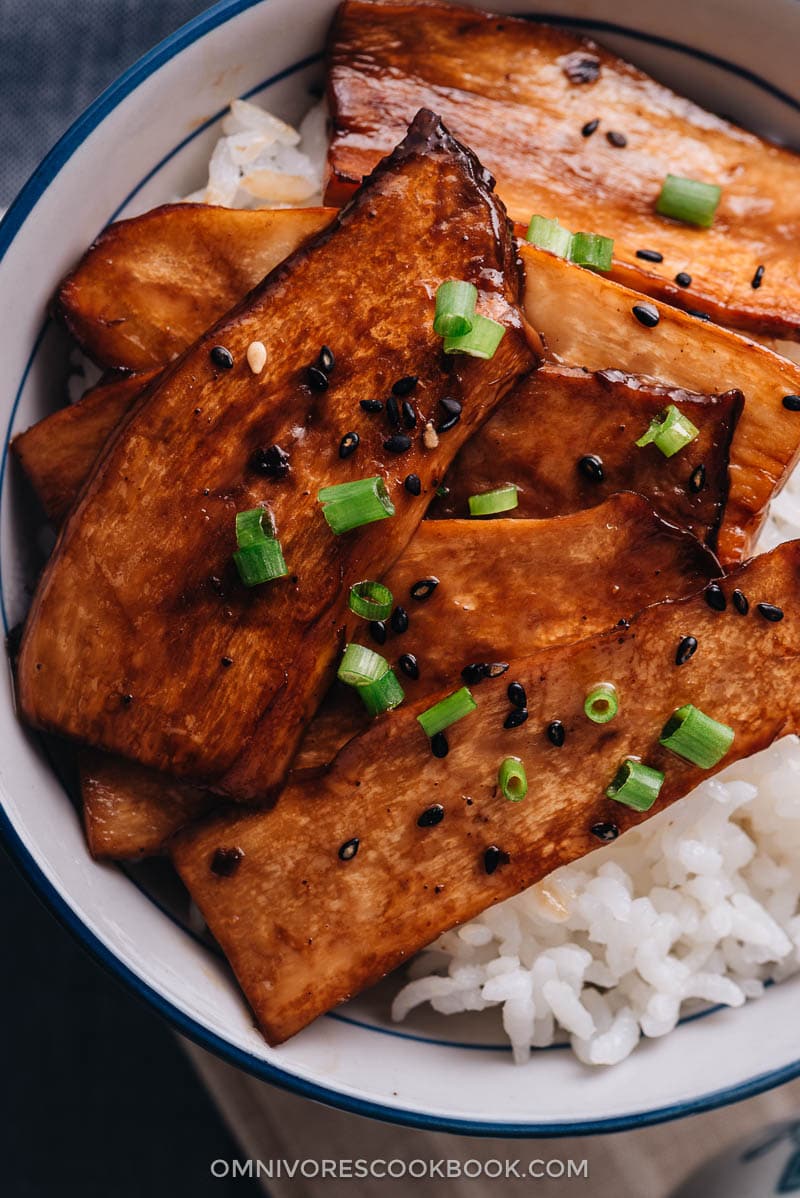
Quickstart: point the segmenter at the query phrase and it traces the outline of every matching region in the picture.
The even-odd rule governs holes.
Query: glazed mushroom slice
[[[378,650],[393,663],[409,703],[473,677],[490,684],[492,673],[511,681],[503,664],[546,646],[573,641],[628,622],[637,612],[655,603],[696,593],[721,572],[715,557],[692,536],[661,519],[640,495],[616,494],[598,506],[556,519],[480,521],[472,520],[424,521],[401,557],[383,579],[396,601],[408,611],[408,630],[399,634],[389,629],[387,643]],[[354,688],[336,683],[309,727],[292,766],[295,775],[327,766],[340,748],[369,722]],[[376,649],[367,622],[350,617],[347,638]],[[423,602],[412,598],[421,581],[436,578],[436,589]],[[412,654],[418,677],[409,677],[400,658]]]
[[[373,983],[444,932],[599,846],[602,839],[664,809],[710,774],[796,730],[800,679],[800,542],[793,542],[743,566],[722,584],[726,596],[739,587],[754,604],[767,600],[785,613],[778,623],[712,610],[702,596],[649,608],[625,628],[512,661],[508,676],[474,689],[475,710],[448,728],[449,754],[439,759],[418,720],[431,701],[392,712],[344,749],[325,778],[308,785],[289,785],[272,810],[213,818],[178,835],[172,851],[177,868],[236,973],[268,1041],[279,1043],[343,1000]],[[628,759],[664,774],[657,800],[643,813],[605,794]],[[584,713],[587,696],[601,682],[614,683],[619,708],[611,721],[596,724]],[[508,801],[499,783],[500,766],[512,756],[522,761],[530,784],[526,798]],[[708,716],[701,738],[703,767],[659,743],[667,732],[674,748],[700,755],[686,744],[686,719],[701,723]],[[507,677],[518,681],[526,691],[528,720],[510,729]],[[212,870],[219,850],[237,851],[238,868],[225,878]],[[698,648],[685,664],[676,664],[676,651],[690,634]],[[547,733],[555,720],[565,733],[559,748]],[[433,804],[443,811],[432,827],[422,817]]]
[[[125,377],[108,377],[89,390],[78,402],[59,409],[13,439],[12,448],[46,515],[52,524],[59,526],[65,519],[107,441],[148,385],[158,376],[158,370]]]
[[[195,821],[219,805],[218,799],[208,793],[122,758],[88,749],[80,749],[78,756],[79,774],[85,831],[90,852],[96,859],[133,860],[160,855],[168,838],[185,825]]]
[[[522,328],[516,255],[503,210],[478,159],[451,137],[433,114],[420,112],[402,144],[374,173],[333,225],[305,245],[177,361],[139,403],[108,447],[65,526],[35,595],[21,648],[18,684],[21,711],[29,723],[205,784],[243,801],[263,799],[281,784],[302,733],[325,692],[337,656],[349,582],[383,573],[404,547],[424,514],[425,499],[408,495],[401,480],[413,470],[427,487],[444,473],[458,449],[535,361]],[[452,370],[444,370],[440,341],[432,328],[436,286],[454,275],[479,282],[479,309],[506,329],[492,361],[461,355]],[[287,575],[248,588],[236,577],[236,515],[262,506],[283,552]],[[415,398],[420,427],[398,442],[386,422],[361,419],[360,399],[385,393],[413,368],[422,383]],[[326,488],[354,481],[372,489],[371,523],[338,536],[317,495]],[[433,452],[423,447],[420,432],[446,396],[462,403],[463,417]],[[247,365],[247,349],[256,339],[267,347],[267,364],[259,376]],[[360,436],[357,452],[345,458],[339,447],[354,429]],[[320,359],[322,342],[334,347],[335,368]]]
[[[399,634],[389,625],[388,641],[379,651],[388,657],[411,703],[446,686],[460,686],[463,671],[477,673],[488,682],[507,673],[509,658],[552,644],[578,639],[613,626],[623,626],[636,612],[654,603],[695,593],[720,574],[715,557],[689,534],[662,521],[640,496],[622,493],[595,508],[556,520],[483,523],[472,521],[423,522],[406,550],[384,579],[398,607],[408,611],[408,628]],[[208,796],[132,762],[95,752],[87,762],[84,750],[81,772],[84,821],[94,855],[127,858],[160,852],[165,837],[208,809]],[[336,682],[309,727],[292,765],[293,776],[309,776],[326,768],[341,747],[370,723],[363,704],[353,688]],[[376,648],[366,621],[350,615],[347,638]],[[433,577],[439,580],[429,600],[414,600],[422,581]]]
[[[330,223],[336,213],[330,209],[237,211],[201,204],[167,205],[133,218],[112,224],[100,236],[60,286],[53,303],[53,316],[62,321],[89,358],[106,368],[145,372],[166,364],[186,348],[306,240]]]
[[[526,276],[525,312],[527,317],[547,345],[548,357],[561,362],[579,364],[593,371],[612,369],[649,376],[667,385],[713,395],[735,388],[744,393],[745,406],[736,428],[730,452],[730,489],[723,519],[717,538],[717,554],[726,566],[750,554],[772,498],[786,480],[800,453],[800,412],[792,406],[799,391],[800,373],[797,365],[757,344],[654,300],[646,301],[658,318],[653,327],[645,327],[632,312],[643,300],[636,292],[526,244],[520,248]]]
[[[797,340],[800,327],[800,290],[796,248],[800,232],[800,218],[794,197],[800,157],[699,108],[597,45],[547,25],[453,6],[344,0],[330,32],[328,92],[333,124],[327,203],[340,203],[394,141],[420,102],[435,108],[492,172],[512,218],[526,227],[533,214],[555,217],[572,232],[592,231],[614,238],[615,274],[622,282],[683,307],[701,310],[727,326]],[[721,187],[721,197],[711,229],[699,228],[657,213],[656,204],[668,173]],[[757,265],[765,268],[753,287]]]
[[[693,531],[700,540],[713,546],[727,500],[729,450],[744,402],[740,391],[730,391],[718,396],[705,396],[613,370],[594,372],[548,364],[520,384],[477,435],[463,448],[444,479],[444,495],[434,501],[429,516],[467,516],[470,498],[511,484],[517,487],[517,507],[503,514],[518,518],[556,516],[593,506],[622,488],[643,494],[662,516]],[[664,411],[674,407],[694,425],[694,438],[668,457],[655,444],[639,447],[636,443]]]

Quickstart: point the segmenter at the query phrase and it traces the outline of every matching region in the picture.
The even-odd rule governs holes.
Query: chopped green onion
[[[671,174],[667,174],[656,204],[656,209],[658,213],[686,223],[706,228],[712,225],[721,194],[721,188],[717,185],[678,176]]]
[[[587,694],[584,704],[585,715],[593,722],[599,724],[605,724],[616,716],[619,706],[615,687],[609,683],[600,683]]]
[[[237,546],[241,549],[260,543],[265,539],[275,539],[275,528],[270,514],[262,506],[237,513],[235,519]],[[267,527],[265,528],[263,523],[265,515],[267,519]]]
[[[645,434],[635,442],[639,448],[654,443],[664,456],[669,458],[696,439],[699,435],[699,429],[672,403],[660,416],[652,420]]]
[[[350,609],[357,615],[369,620],[384,620],[390,615],[393,603],[393,596],[391,591],[385,586],[379,582],[366,580],[352,585],[350,589],[349,602]]]
[[[473,329],[477,297],[477,288],[470,282],[451,280],[441,284],[437,291],[435,313],[433,325],[435,333],[442,337],[458,337],[469,333]]]
[[[505,333],[505,326],[489,318],[476,314],[473,318],[473,326],[471,331],[461,336],[445,336],[443,346],[444,352],[448,354],[455,353],[462,353],[487,360],[493,357]]]
[[[613,780],[605,792],[607,797],[624,804],[639,812],[649,811],[658,798],[665,776],[662,772],[647,766],[635,759],[627,758],[620,766]]]
[[[540,215],[534,215],[531,219],[526,235],[526,240],[538,248],[546,250],[562,258],[569,258],[573,239],[571,232],[559,224],[558,220],[546,218]]]
[[[511,484],[488,492],[480,493],[470,496],[468,500],[470,516],[485,516],[499,513],[517,508],[518,504],[518,489],[516,485]]]
[[[614,240],[598,234],[578,232],[574,234],[569,254],[570,260],[577,265],[601,271],[609,271],[612,267]]]
[[[475,710],[477,706],[468,687],[462,687],[422,713],[417,718],[427,736],[431,738]]]
[[[279,541],[263,537],[261,541],[245,545],[234,553],[233,558],[242,581],[246,586],[251,587],[286,576],[288,572]]]
[[[386,672],[379,678],[369,683],[357,686],[356,689],[369,715],[376,716],[387,710],[397,707],[405,698],[404,692],[393,670],[387,667]]]
[[[338,535],[372,522],[394,516],[395,509],[389,498],[383,478],[379,476],[368,478],[326,487],[318,492],[318,500],[323,503],[323,514],[333,532]]]
[[[659,743],[686,760],[704,769],[708,769],[718,764],[729,750],[734,740],[734,730],[708,716],[690,703],[676,710],[663,728]]]
[[[337,673],[338,680],[353,686],[362,686],[373,682],[381,678],[390,667],[386,659],[367,647],[356,643],[349,643],[345,648]]]
[[[521,801],[525,798],[528,788],[527,776],[523,762],[518,757],[508,757],[502,762],[498,772],[498,782],[505,798],[510,801],[515,802]]]

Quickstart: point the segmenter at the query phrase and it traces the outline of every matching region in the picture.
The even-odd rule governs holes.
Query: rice
[[[785,979],[800,967],[800,741],[792,735],[702,784],[692,794],[618,839],[442,937],[413,961],[391,1009],[397,1022],[425,1002],[441,1015],[498,1008],[517,1063],[524,1063],[533,1049],[567,1039],[578,1059],[588,1065],[612,1065],[625,1059],[643,1038],[671,1033],[686,1010],[707,1003],[736,1007],[763,994],[766,982]],[[325,103],[314,106],[296,130],[250,103],[235,100],[212,155],[207,186],[188,199],[237,207],[309,206],[321,202],[327,139]],[[800,536],[800,471],[773,503],[760,549]]]

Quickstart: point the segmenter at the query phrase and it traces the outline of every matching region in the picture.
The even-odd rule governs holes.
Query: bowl
[[[123,869],[91,861],[84,842],[68,763],[53,743],[24,729],[16,720],[10,678],[0,694],[2,832],[10,852],[55,914],[95,957],[185,1035],[254,1075],[312,1098],[365,1115],[441,1130],[498,1136],[558,1135],[623,1129],[684,1115],[744,1098],[800,1074],[795,1028],[800,978],[772,987],[766,997],[739,1010],[700,1012],[664,1039],[645,1041],[627,1061],[610,1069],[588,1070],[561,1047],[537,1051],[528,1065],[515,1068],[492,1013],[447,1019],[428,1013],[398,1027],[388,1017],[392,980],[324,1017],[279,1049],[269,1048],[260,1036],[224,962],[193,925],[184,894],[162,862]],[[293,0],[224,0],[146,54],[87,110],[39,166],[0,226],[0,351],[4,365],[0,402],[4,435],[0,482],[0,600],[6,633],[23,618],[34,577],[49,546],[21,478],[8,458],[9,438],[60,404],[70,352],[63,334],[47,317],[47,304],[59,279],[109,221],[179,197],[199,186],[221,116],[233,96],[252,97],[288,120],[297,120],[311,103],[310,90],[322,79],[322,51],[335,0],[305,0],[300,20]],[[646,7],[629,0],[552,0],[548,7],[528,2],[495,4],[496,8],[584,30],[681,92],[767,135],[800,147],[800,94],[794,49],[800,39],[800,7],[791,0],[706,0],[700,10],[692,0]]]

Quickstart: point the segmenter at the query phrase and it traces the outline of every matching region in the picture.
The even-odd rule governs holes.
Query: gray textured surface
[[[204,0],[5,0],[0,0],[0,207],[7,206],[47,150],[89,102],[137,58],[173,30],[209,6]]]

